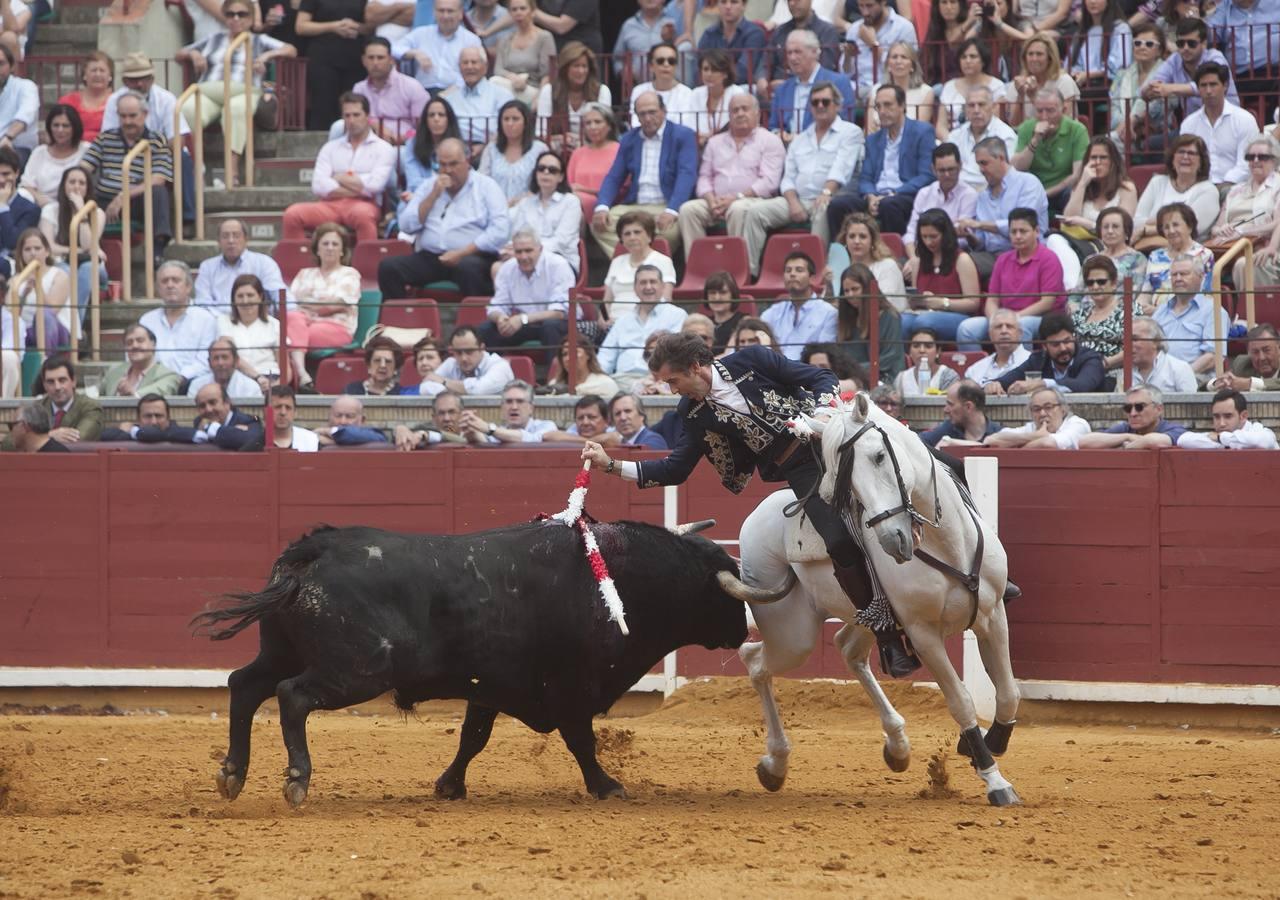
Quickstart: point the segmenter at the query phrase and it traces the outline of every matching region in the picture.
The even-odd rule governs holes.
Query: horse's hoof
[[[601,801],[613,799],[626,800],[630,799],[624,787],[620,784],[615,784],[595,792],[596,798]]]
[[[910,762],[910,755],[900,758],[891,755],[887,744],[882,747],[882,752],[884,760],[890,770],[896,773],[901,773],[908,770]]]
[[[785,780],[785,775],[779,776],[774,774],[768,770],[763,762],[759,762],[756,768],[757,777],[763,787],[770,792],[777,792],[783,787]]]
[[[987,795],[990,804],[999,807],[1017,805],[1021,805],[1022,801],[1012,786],[991,791]]]
[[[243,777],[227,772],[225,768],[219,770],[216,775],[216,783],[219,794],[228,801],[232,801],[237,798],[244,786]]]
[[[303,781],[290,779],[286,781],[283,790],[283,796],[290,807],[296,809],[302,805],[307,799],[308,789],[307,785]]]
[[[434,789],[435,798],[449,801],[466,799],[467,794],[465,783],[457,783],[441,779],[436,781]]]

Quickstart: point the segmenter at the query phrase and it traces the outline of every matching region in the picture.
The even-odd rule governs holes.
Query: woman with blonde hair
[[[290,291],[295,300],[295,308],[288,311],[287,318],[290,356],[301,386],[308,386],[312,380],[305,367],[306,350],[347,346],[353,339],[358,320],[358,305],[361,293],[361,277],[359,272],[350,266],[351,246],[346,230],[336,223],[326,223],[316,228],[310,248],[318,266],[303,269],[294,277]]]
[[[542,87],[537,98],[537,113],[540,129],[547,143],[558,152],[574,150],[583,144],[580,138],[584,106],[595,103],[612,108],[612,96],[609,86],[600,81],[596,54],[582,42],[570,41],[561,48],[557,57],[555,79]]]
[[[55,265],[49,241],[38,228],[31,227],[22,231],[16,242],[12,267],[15,278],[32,260],[40,259],[45,267],[39,278],[44,304],[39,309],[36,288],[36,276],[29,276],[18,283],[16,291],[20,307],[20,316],[26,327],[27,347],[36,346],[38,336],[35,324],[37,315],[43,315],[46,323],[46,348],[69,347],[72,310],[69,305],[70,279],[66,271]],[[9,315],[5,309],[1,314]]]
[[[899,41],[890,46],[886,59],[884,76],[880,85],[899,85],[906,95],[905,116],[928,124],[934,122],[935,95],[932,86],[925,83],[923,70],[916,49],[905,42]],[[868,132],[873,132],[879,129],[878,117],[872,107],[867,112]]]
[[[1021,72],[1011,80],[1006,90],[1005,99],[1008,104],[1007,123],[1015,127],[1025,119],[1035,119],[1034,98],[1039,90],[1050,87],[1057,88],[1064,101],[1066,118],[1074,118],[1076,114],[1076,101],[1080,94],[1079,86],[1073,77],[1063,69],[1056,41],[1042,33],[1036,33],[1022,45],[1020,56],[1021,62]]]
[[[868,267],[875,277],[881,291],[895,309],[900,312],[906,309],[906,293],[902,270],[882,238],[878,221],[868,213],[855,212],[846,216],[836,240],[829,248],[826,269],[823,280],[830,286],[833,282],[833,273],[842,272],[850,264],[859,263]]]

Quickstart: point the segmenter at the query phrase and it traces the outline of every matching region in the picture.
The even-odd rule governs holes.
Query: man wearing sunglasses
[[[1182,105],[1182,111],[1186,116],[1199,109],[1202,104],[1194,83],[1195,73],[1202,64],[1212,61],[1226,66],[1227,61],[1221,52],[1209,47],[1209,30],[1205,22],[1197,18],[1190,17],[1180,21],[1175,28],[1177,52],[1165,60],[1141,89],[1142,98],[1149,100],[1159,98],[1178,98]],[[1227,97],[1232,103],[1239,104],[1239,97],[1234,79],[1228,81]]]
[[[1078,442],[1079,449],[1160,449],[1176,446],[1179,440],[1187,431],[1185,427],[1169,422],[1163,418],[1163,392],[1152,386],[1145,385],[1132,388],[1126,393],[1122,409],[1126,419],[1102,432],[1096,432],[1081,436]]]
[[[784,143],[789,144],[795,136],[812,124],[813,118],[809,99],[813,87],[820,83],[828,83],[835,86],[841,97],[840,109],[854,109],[855,99],[852,83],[847,76],[820,63],[822,48],[819,35],[812,30],[796,29],[786,37],[783,54],[789,77],[778,87],[770,105],[769,129],[780,133]]]
[[[1249,171],[1244,157],[1251,140],[1259,131],[1258,123],[1252,114],[1226,99],[1226,91],[1231,75],[1229,68],[1221,63],[1209,62],[1200,65],[1195,74],[1195,85],[1203,106],[1183,120],[1179,134],[1200,136],[1209,150],[1210,164],[1210,178],[1222,191],[1249,178]]]

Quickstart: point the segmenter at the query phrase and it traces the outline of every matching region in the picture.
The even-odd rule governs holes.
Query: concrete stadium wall
[[[0,461],[0,667],[98,667],[231,668],[249,660],[257,646],[252,634],[221,645],[191,638],[186,622],[206,603],[223,592],[261,586],[281,548],[315,524],[369,524],[406,531],[463,532],[514,523],[563,509],[578,464],[575,451],[547,448],[530,450],[459,450],[419,453],[232,454],[100,453],[39,458],[7,455]],[[1280,455],[1255,452],[982,452],[1000,457],[1000,529],[1025,598],[1009,608],[1015,671],[1020,678],[1114,682],[1280,685],[1280,605],[1273,600],[1280,569],[1280,499],[1271,487],[1280,479]],[[718,518],[710,537],[735,540],[741,521],[774,486],[755,482],[738,498],[722,489],[710,466],[703,465],[679,495],[679,519]],[[600,519],[631,518],[661,524],[664,494],[608,478],[594,479],[587,508]],[[736,655],[692,649],[679,654],[678,675],[740,674]],[[845,677],[843,662],[828,642],[797,675]]]

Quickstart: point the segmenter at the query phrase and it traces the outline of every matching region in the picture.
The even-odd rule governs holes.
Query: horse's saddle
[[[825,543],[807,515],[800,514],[785,519],[784,544],[787,562],[800,563],[824,560],[829,558]]]

